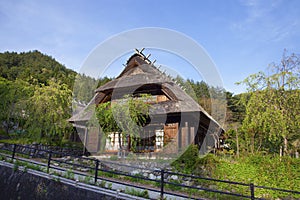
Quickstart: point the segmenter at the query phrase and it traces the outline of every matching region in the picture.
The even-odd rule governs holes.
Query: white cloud
[[[299,23],[299,15],[294,14],[298,12],[290,12],[290,9],[298,9],[288,5],[289,1],[284,2],[280,0],[276,1],[268,1],[250,0],[248,1],[241,1],[242,6],[245,7],[245,12],[247,13],[247,17],[240,20],[231,24],[231,30],[244,40],[252,40],[258,42],[277,42],[282,40],[298,32],[299,33],[298,25]]]

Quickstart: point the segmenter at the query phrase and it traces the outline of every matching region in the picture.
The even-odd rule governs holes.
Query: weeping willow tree
[[[24,127],[27,131],[30,138],[34,139],[34,141],[39,141],[44,140],[48,142],[61,142],[63,138],[73,127],[66,121],[70,117],[71,111],[71,96],[72,92],[66,84],[59,84],[53,81],[49,81],[49,85],[36,86],[33,94],[30,98],[26,100],[24,109],[25,123]]]
[[[252,75],[245,79],[242,83],[247,85],[249,95],[243,101],[246,108],[246,113],[242,125],[242,129],[244,133],[246,149],[253,153],[257,151],[263,150],[271,152],[278,152],[282,150],[286,155],[289,151],[289,147],[292,150],[299,150],[300,148],[298,144],[300,139],[300,85],[300,60],[298,55],[292,54],[287,56],[285,50],[281,61],[278,65],[274,63],[270,65],[270,71],[266,74],[262,72]]]
[[[103,103],[98,105],[96,109],[96,116],[99,122],[100,127],[107,137],[112,132],[118,132],[120,137],[124,141],[127,136],[129,139],[128,148],[131,150],[135,150],[136,145],[140,138],[140,134],[143,130],[143,128],[149,120],[149,112],[150,104],[148,103],[150,99],[150,95],[142,95],[138,97],[126,95],[125,97],[114,102],[109,102]],[[121,146],[123,144],[118,144]],[[119,138],[119,142],[121,141]]]

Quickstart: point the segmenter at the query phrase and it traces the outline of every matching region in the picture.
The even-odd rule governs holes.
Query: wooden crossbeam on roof
[[[145,48],[140,49],[142,50],[138,50],[136,47],[135,49],[136,53],[142,57],[148,64],[153,64],[149,58],[151,55],[152,54],[148,54],[147,57],[143,52],[143,51]]]

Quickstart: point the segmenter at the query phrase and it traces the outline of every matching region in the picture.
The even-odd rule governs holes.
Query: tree
[[[23,124],[22,124],[24,117],[24,101],[32,94],[33,90],[33,88],[27,83],[21,80],[11,81],[8,80],[0,77],[0,97],[1,101],[0,108],[0,120],[2,123],[3,128],[4,128],[7,133],[12,130],[13,130],[14,127],[21,128]]]
[[[243,121],[242,128],[246,137],[249,139],[248,145],[252,153],[259,150],[265,150],[273,152],[279,152],[280,148],[283,147],[284,153],[288,154],[288,146],[292,144],[294,141],[299,139],[300,123],[299,121],[300,117],[300,77],[299,73],[300,65],[300,60],[298,55],[294,54],[287,56],[285,50],[280,64],[272,63],[270,66],[270,71],[267,76],[265,73],[261,72],[251,75],[242,82],[247,86],[249,93],[248,99],[244,98],[244,104],[246,108],[245,118]]]
[[[148,103],[149,99],[149,95],[134,96],[136,97],[126,95],[123,99],[115,100],[115,102],[108,102],[100,104],[96,109],[96,115],[102,130],[107,136],[112,132],[117,132],[121,134],[119,136],[123,138],[123,142],[126,137],[129,137],[128,149],[135,150],[136,145],[140,137],[140,133],[143,131],[143,127],[145,126],[149,119],[149,112],[150,104]]]
[[[99,86],[103,85],[111,80],[111,78],[106,77],[98,79],[93,78],[85,75],[86,74],[77,74],[73,89],[73,98],[81,102],[87,103],[92,99],[95,94],[94,92],[96,88],[101,87]]]
[[[59,84],[53,81],[49,81],[49,85],[36,86],[35,89],[34,94],[26,101],[27,105],[26,110],[26,120],[25,127],[30,137],[39,140],[46,139],[47,141],[60,142],[63,136],[70,130],[71,126],[66,120],[71,116],[71,91],[66,84]]]

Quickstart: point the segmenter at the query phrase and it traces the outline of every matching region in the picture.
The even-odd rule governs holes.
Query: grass
[[[64,173],[64,177],[68,178],[66,179],[70,179],[74,180],[75,174],[74,176],[74,172],[71,171],[73,170],[67,170],[65,174]]]
[[[84,181],[86,184],[91,184],[93,180],[94,179],[90,176],[85,176]]]
[[[52,141],[48,139],[44,138],[40,139],[34,139],[24,136],[17,135],[13,134],[10,134],[10,138],[8,139],[4,139],[0,140],[0,144],[1,143],[18,144],[23,145],[35,143],[39,144],[56,146],[61,147],[68,147],[78,149],[82,149],[84,144],[76,142],[71,142],[67,140],[56,141]]]
[[[126,186],[125,192],[126,194],[130,194],[131,195],[145,198],[149,198],[149,194],[147,190],[142,190],[130,188],[130,189],[127,187]]]
[[[268,155],[261,155],[252,155],[244,157],[237,159],[223,159],[218,163],[216,168],[215,168],[213,177],[219,179],[224,179],[236,181],[238,182],[253,183],[256,185],[265,186],[276,188],[279,188],[291,190],[300,191],[300,159],[297,159],[289,157],[279,157]],[[256,197],[265,198],[286,198],[291,196],[291,194],[282,192],[262,189],[255,189],[255,193]],[[218,183],[218,187],[226,190],[249,194],[249,188],[245,187],[231,185],[227,185]],[[300,195],[292,195],[293,198],[300,198]]]

